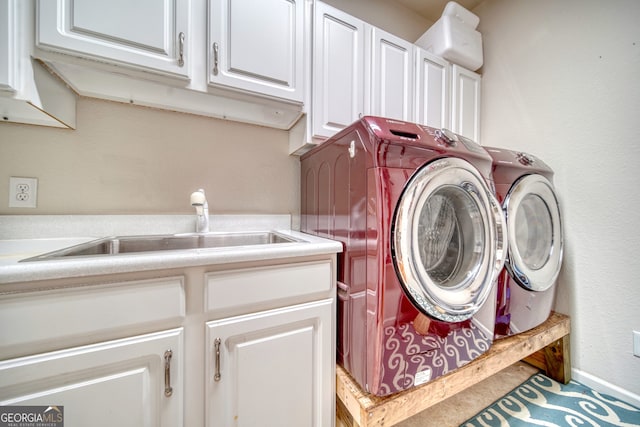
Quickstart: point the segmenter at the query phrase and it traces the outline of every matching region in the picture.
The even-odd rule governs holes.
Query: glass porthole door
[[[429,163],[415,173],[406,186],[397,205],[393,221],[391,242],[394,265],[403,288],[416,307],[423,313],[443,321],[456,322],[466,320],[475,314],[486,300],[497,277],[505,262],[507,247],[506,226],[503,212],[478,170],[465,160],[454,158],[442,158]]]
[[[515,182],[504,201],[504,209],[506,213],[509,241],[509,250],[506,266],[513,279],[523,288],[534,291],[545,291],[553,285],[560,271],[563,250],[562,227],[559,206],[552,184],[543,175],[526,175]]]

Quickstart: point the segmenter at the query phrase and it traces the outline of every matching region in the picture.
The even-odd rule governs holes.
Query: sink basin
[[[231,247],[275,244],[297,242],[295,238],[271,231],[266,232],[224,233],[189,234],[132,236],[125,236],[109,237],[96,240],[29,258],[21,260],[21,262],[70,258],[75,257],[97,256],[149,252]]]

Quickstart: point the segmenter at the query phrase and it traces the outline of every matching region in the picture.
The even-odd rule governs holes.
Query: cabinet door
[[[154,71],[188,78],[189,62],[188,48],[189,44],[189,0],[112,0],[106,1],[84,0],[40,0],[38,4],[37,19],[37,44],[41,49],[59,51],[78,56],[96,59],[110,63],[123,64],[147,71]]]
[[[452,121],[451,126],[453,131],[471,139],[480,144],[480,116],[481,94],[481,75],[456,65],[452,65],[452,72],[453,85],[452,94]]]
[[[181,426],[183,418],[183,329],[179,328],[172,330],[19,358],[0,362],[0,405],[51,405],[64,406],[65,425],[101,427]]]
[[[303,100],[303,53],[305,35],[304,14],[304,0],[209,0],[209,47],[210,57],[209,82],[240,89],[299,102]]]
[[[17,55],[15,43],[15,37],[17,33],[16,22],[16,4],[15,0],[0,0],[0,91],[8,91],[12,92],[16,90],[15,71],[15,59]]]
[[[104,341],[118,337],[163,329],[168,325],[180,324],[185,315],[185,299],[184,278],[180,276],[108,283],[109,277],[104,285],[81,286],[68,286],[62,288],[0,294],[0,325],[13,324],[11,328],[0,328],[0,360],[26,354],[34,354],[84,344],[89,336],[96,341]],[[29,322],[16,322],[15,319],[29,319]]]
[[[207,323],[206,394],[206,425],[210,427],[224,426],[251,427],[311,426],[318,427],[331,426],[334,418],[335,380],[335,356],[334,335],[332,330],[333,308],[333,299],[221,320]]]
[[[371,81],[370,92],[371,105],[370,110],[371,114],[406,121],[413,121],[414,75],[413,54],[414,46],[408,42],[377,28],[371,27],[371,36],[372,44],[370,65],[371,69],[370,76]]]
[[[365,26],[364,22],[323,3],[315,2],[314,27],[312,117],[313,136],[329,137],[350,124],[364,113],[364,34]]]
[[[448,62],[422,49],[416,47],[416,122],[422,124],[436,128],[450,128],[449,112],[450,106],[450,66]]]

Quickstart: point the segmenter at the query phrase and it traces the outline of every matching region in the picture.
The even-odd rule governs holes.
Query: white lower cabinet
[[[333,299],[320,301],[207,322],[206,393],[206,426],[279,427],[283,426],[310,427],[332,426],[334,413],[334,367],[332,323],[333,311]]]
[[[63,406],[65,426],[183,427],[185,393],[184,380],[184,357],[185,279],[182,275],[138,280],[135,273],[129,281],[114,281],[107,275],[79,283],[42,282],[38,285],[26,283],[12,291],[0,292],[0,343],[0,405],[30,405]]]
[[[63,405],[65,425],[73,426],[112,427],[182,426],[183,413],[183,328],[178,328],[165,331],[6,360],[0,362],[0,405]]]
[[[336,254],[187,267],[177,272],[134,272],[119,281],[108,275],[82,280],[14,284],[6,291],[0,286],[0,406],[37,405],[64,406],[64,425],[102,427],[251,427],[258,426],[333,427],[335,420],[335,329]]]

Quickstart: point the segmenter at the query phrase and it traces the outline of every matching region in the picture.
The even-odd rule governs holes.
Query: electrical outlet
[[[633,337],[634,341],[633,348],[633,352],[634,356],[640,357],[640,332],[636,331],[633,331]]]
[[[9,207],[35,208],[37,205],[37,178],[14,177],[10,177],[9,188]]]

